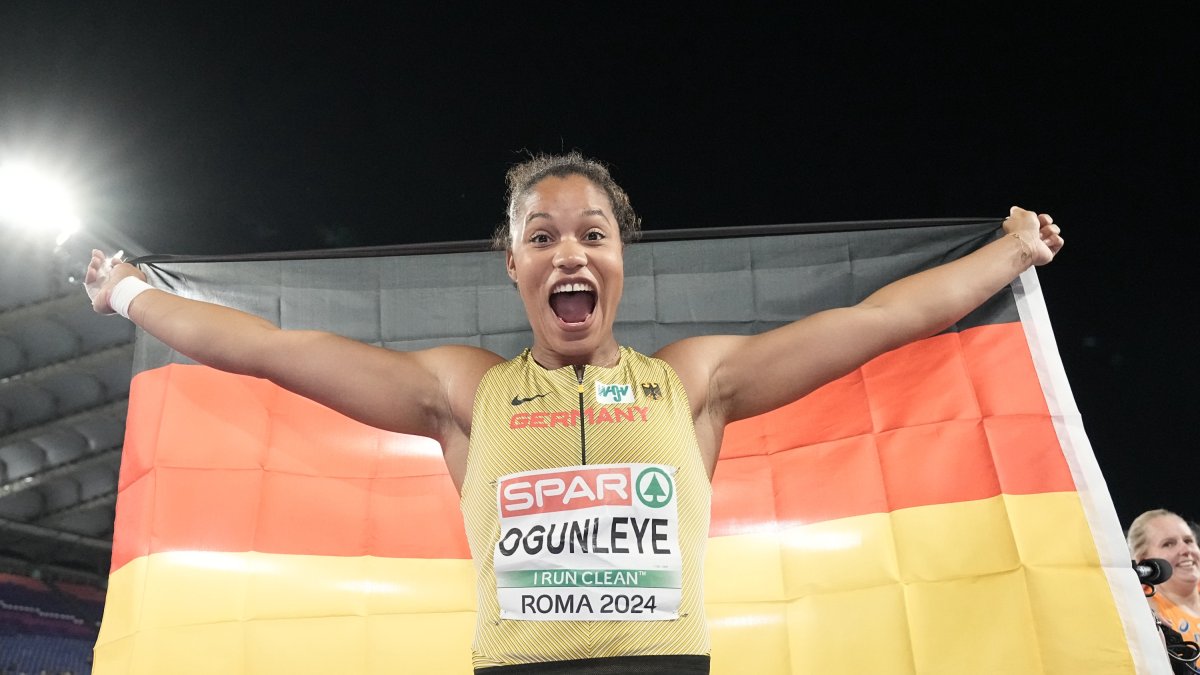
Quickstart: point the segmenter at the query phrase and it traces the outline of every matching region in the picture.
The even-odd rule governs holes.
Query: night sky
[[[486,15],[458,8],[414,9],[401,3],[270,9],[203,3],[189,9],[114,3],[9,1],[0,4],[0,158],[35,158],[76,185],[88,225],[153,253],[222,254],[487,238],[503,216],[503,173],[529,151],[579,150],[609,162],[649,230],[867,219],[1003,216],[1013,203],[1053,214],[1068,242],[1059,260],[1039,272],[1068,376],[1123,525],[1142,510],[1162,506],[1199,518],[1193,382],[1198,375],[1187,329],[1196,316],[1194,193],[1198,184],[1197,33],[1186,3],[1162,4],[1140,13],[1073,15],[962,14],[929,5],[855,17],[797,10],[793,13],[704,12],[693,3],[618,14],[595,2],[535,11],[509,3]]]

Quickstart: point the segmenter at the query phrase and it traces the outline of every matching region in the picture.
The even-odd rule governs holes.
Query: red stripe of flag
[[[140,373],[133,382],[113,553],[114,571],[135,557],[170,550],[254,551],[297,554],[463,559],[469,556],[456,494],[436,446],[430,439],[379,432],[263,381],[198,367],[173,365]],[[1020,324],[1001,324],[937,336],[892,352],[787,407],[728,427],[714,483],[713,536],[782,524],[807,523],[923,505],[982,499],[1003,493],[1024,494],[1075,490],[1058,445]]]

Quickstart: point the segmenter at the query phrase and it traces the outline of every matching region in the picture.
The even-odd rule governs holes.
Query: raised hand
[[[1033,265],[1043,265],[1052,261],[1064,243],[1060,227],[1053,222],[1053,218],[1048,214],[1041,214],[1014,206],[1010,210],[1010,214],[1003,222],[1004,230],[1010,234],[1015,234],[1029,247]]]
[[[123,250],[111,256],[106,256],[101,250],[93,249],[84,278],[84,287],[95,311],[107,315],[115,313],[109,302],[111,290],[120,280],[130,276],[135,276],[145,281],[145,275],[135,267],[123,261]]]

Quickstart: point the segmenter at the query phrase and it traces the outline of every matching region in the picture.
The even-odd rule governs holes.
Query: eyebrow
[[[599,216],[608,221],[608,219],[602,209],[596,208],[586,209],[582,212],[582,216]],[[527,215],[525,222],[527,223],[531,222],[534,218],[540,218],[554,219],[549,213],[543,212],[532,212]]]

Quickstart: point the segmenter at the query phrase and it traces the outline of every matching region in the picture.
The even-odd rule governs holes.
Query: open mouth
[[[570,282],[557,285],[552,289],[549,301],[551,309],[562,322],[568,325],[576,325],[584,323],[594,311],[596,303],[596,293],[593,287],[589,284],[581,282]]]

